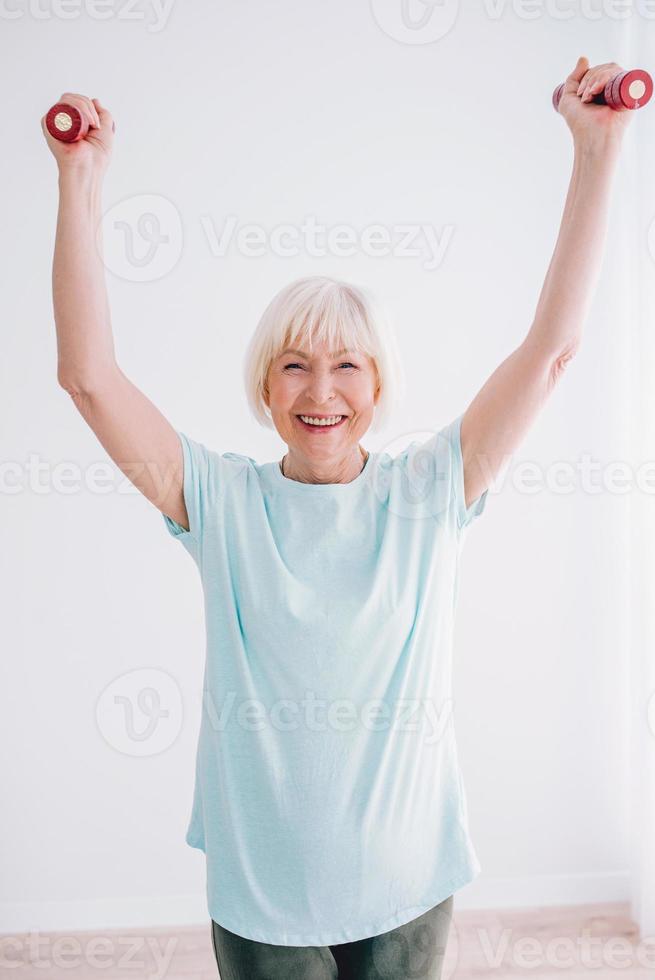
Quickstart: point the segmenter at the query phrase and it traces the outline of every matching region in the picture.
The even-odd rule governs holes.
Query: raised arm
[[[121,371],[115,357],[104,269],[96,234],[101,216],[101,198],[103,181],[113,145],[113,121],[110,113],[99,102],[74,93],[64,93],[59,100],[72,103],[88,116],[92,125],[85,139],[69,145],[52,139],[45,125],[45,115],[41,121],[44,136],[59,166],[59,200],[52,282],[58,354],[57,376],[59,384],[71,395],[72,401],[115,463],[137,488],[162,512],[188,530],[188,517],[183,495],[183,453],[177,432],[159,410]]]
[[[603,89],[608,79],[623,69],[614,63],[589,68],[587,58],[580,58],[568,78],[558,107],[572,133],[574,145],[573,168],[558,238],[538,302],[535,317],[524,341],[494,371],[469,405],[462,418],[461,435],[466,507],[492,484],[504,463],[519,447],[569,361],[579,349],[583,328],[599,274],[605,244],[610,197],[623,135],[633,114],[590,102],[591,97]]]

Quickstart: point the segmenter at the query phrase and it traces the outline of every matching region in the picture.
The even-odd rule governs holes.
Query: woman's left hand
[[[615,110],[606,105],[594,103],[591,99],[603,90],[610,79],[625,70],[614,62],[591,67],[586,57],[580,56],[575,67],[566,80],[559,103],[559,113],[563,115],[576,143],[593,143],[599,140],[611,139],[620,140],[630,123],[635,110]]]

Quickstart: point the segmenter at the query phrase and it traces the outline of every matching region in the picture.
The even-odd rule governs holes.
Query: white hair
[[[404,394],[405,378],[393,330],[385,312],[377,300],[367,289],[323,276],[311,276],[295,280],[280,290],[266,308],[249,343],[244,362],[244,379],[248,403],[256,419],[265,427],[274,428],[271,413],[264,400],[270,365],[284,349],[306,341],[310,352],[314,342],[326,342],[330,351],[340,349],[357,350],[372,357],[380,390],[371,428],[374,432],[382,428]]]

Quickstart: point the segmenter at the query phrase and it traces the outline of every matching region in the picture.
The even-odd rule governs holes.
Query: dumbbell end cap
[[[46,116],[46,126],[52,137],[64,142],[71,142],[77,139],[82,125],[82,119],[78,110],[74,107],[65,103],[57,103],[51,107]]]

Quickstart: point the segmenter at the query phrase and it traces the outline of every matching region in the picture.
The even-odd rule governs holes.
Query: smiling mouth
[[[338,428],[347,420],[348,416],[344,415],[341,416],[339,421],[333,423],[313,424],[304,421],[300,414],[295,416],[295,417],[300,425],[306,430],[319,431],[331,430]],[[306,418],[327,419],[336,417],[338,413],[334,413],[330,415],[307,415]]]

